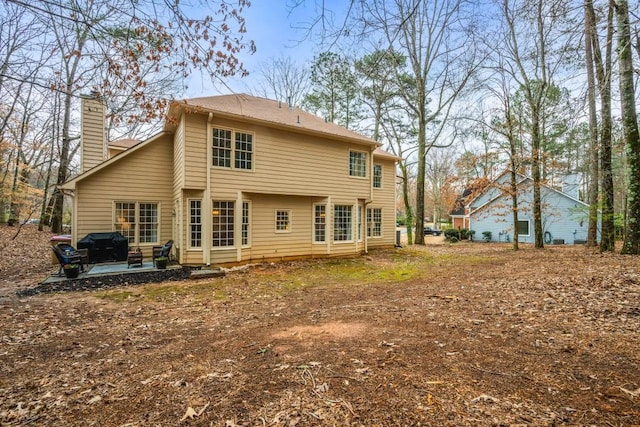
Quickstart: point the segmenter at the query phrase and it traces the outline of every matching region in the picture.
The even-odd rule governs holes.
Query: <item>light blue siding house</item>
[[[577,175],[567,175],[563,181],[561,190],[545,185],[541,186],[542,224],[545,244],[576,244],[585,243],[587,237],[589,205],[579,200]],[[476,239],[482,239],[484,232],[491,232],[491,242],[511,242],[514,234],[510,180],[510,171],[505,171],[495,181],[467,203],[467,209],[469,220],[469,229],[475,231]],[[518,220],[519,242],[534,243],[533,198],[533,182],[531,178],[517,174],[518,200]]]

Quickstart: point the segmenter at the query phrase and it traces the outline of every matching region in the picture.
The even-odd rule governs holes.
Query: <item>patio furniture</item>
[[[153,258],[154,268],[156,265],[156,258],[160,257],[164,257],[169,258],[171,249],[173,244],[173,240],[168,240],[164,245],[160,246],[154,246],[153,249],[153,255],[152,253]]]
[[[75,248],[68,244],[62,243],[51,247],[60,265],[58,273],[59,277],[63,275],[63,269],[65,265],[79,264],[80,268],[80,271],[84,271],[84,266],[83,262],[82,257]]]
[[[138,249],[131,251],[128,252],[127,261],[127,268],[128,268],[132,265],[139,265],[141,268],[143,265],[143,255],[139,248]]]
[[[78,249],[88,249],[89,259],[90,263],[121,261],[127,260],[129,244],[128,240],[120,232],[98,232],[94,233],[90,233],[78,241]]]

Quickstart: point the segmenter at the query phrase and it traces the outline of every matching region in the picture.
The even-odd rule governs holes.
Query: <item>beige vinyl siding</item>
[[[182,117],[179,122],[174,135],[173,154],[174,158],[173,171],[174,196],[178,196],[180,191],[184,187],[185,153],[185,133],[184,120]]]
[[[310,255],[312,251],[312,199],[307,197],[290,197],[270,195],[251,195],[251,216],[250,220],[251,232],[251,247],[243,250],[243,258],[248,259],[291,257],[301,254]],[[276,231],[275,224],[275,210],[288,210],[290,214],[290,228],[288,232],[284,233]]]
[[[395,179],[396,181],[395,167],[395,161],[387,158],[379,157],[374,157],[374,163],[382,165],[382,188],[373,188],[373,202],[367,206],[368,209],[373,208],[382,208],[382,237],[370,237],[368,240],[368,248],[389,247],[395,244],[396,215],[395,210],[396,190]]]
[[[203,229],[204,227],[204,222],[208,219],[204,210],[204,195],[203,191],[184,191],[183,196],[180,215],[183,219],[180,224],[181,229],[180,229],[182,238],[181,245],[181,263],[191,265],[203,265],[203,248],[205,244],[205,240],[210,241],[211,237],[205,234],[204,229],[202,235],[202,247],[198,248],[191,248],[189,244],[190,236],[190,200],[201,200],[202,216]]]
[[[118,162],[108,166],[78,183],[75,196],[82,201],[77,207],[77,229],[73,231],[75,241],[92,232],[106,232],[114,230],[113,219],[114,201],[147,202],[158,204],[159,224],[159,243],[163,243],[171,238],[172,210],[172,199],[171,195],[173,162],[172,137],[167,135],[121,158]],[[150,257],[153,244],[139,245],[146,257]]]
[[[207,127],[207,116],[200,114],[184,114],[185,132],[185,157],[184,180],[184,187],[194,189],[204,189],[206,185],[206,168],[212,163],[208,158],[208,154],[207,146],[210,142],[209,133]]]
[[[82,101],[82,131],[81,136],[82,140],[81,159],[81,169],[83,173],[104,161],[106,153],[105,138],[105,130],[104,103],[100,100],[83,96]]]
[[[247,192],[315,196],[325,196],[329,195],[346,198],[369,197],[370,191],[370,171],[367,169],[367,179],[349,176],[349,150],[367,150],[361,145],[334,141],[309,135],[291,133],[274,129],[226,120],[214,120],[213,125],[242,132],[254,133],[254,166],[252,171],[218,168],[212,168],[211,184],[214,192],[220,188],[227,188],[231,182],[234,188]]]

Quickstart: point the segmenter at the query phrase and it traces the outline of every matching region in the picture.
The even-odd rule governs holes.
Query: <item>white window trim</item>
[[[355,243],[354,236],[354,217],[356,209],[354,209],[355,205],[351,204],[344,204],[336,203],[332,205],[332,221],[331,225],[332,233],[332,245],[351,244]],[[335,206],[351,206],[351,231],[349,240],[335,240]]]
[[[380,239],[384,237],[384,222],[383,220],[384,216],[383,209],[379,207],[372,208],[367,208],[367,222],[366,227],[367,237],[371,239]],[[373,210],[380,210],[380,234],[381,235],[377,236],[373,234],[373,228],[374,220],[373,222],[374,214]],[[368,214],[369,210],[371,213],[371,218],[373,220],[369,224],[368,218]],[[370,236],[368,232],[370,228],[372,230],[372,234]]]
[[[212,209],[215,202],[232,202],[234,205],[234,217],[232,223],[234,226],[233,233],[234,231],[234,244],[227,246],[215,246],[213,243],[213,211],[209,212],[211,224],[210,233],[207,237],[210,241],[212,251],[226,251],[237,250],[236,244],[237,240],[237,231],[235,228],[236,223],[235,218],[237,206],[236,200],[222,199],[211,199],[211,205]]]
[[[366,209],[362,204],[358,203],[356,210],[356,228],[357,226],[356,234],[356,238],[357,242],[362,242],[364,236],[366,232],[366,228],[362,229],[366,223]]]
[[[205,237],[204,232],[204,223],[203,219],[204,209],[204,204],[202,199],[194,198],[187,198],[187,219],[188,237],[187,250],[202,250],[203,246],[203,242]],[[200,201],[200,224],[201,228],[200,235],[201,246],[192,246],[191,243],[192,239],[191,232],[191,201]]]
[[[378,190],[383,189],[383,168],[382,164],[378,164],[374,163],[373,165],[372,178],[372,185],[375,190]],[[375,180],[375,171],[376,167],[379,167],[380,171],[380,186],[376,187],[374,184]]]
[[[243,200],[242,203],[244,205],[246,202],[248,205],[248,229],[247,242],[246,244],[242,244],[242,232],[243,234],[242,225],[242,218],[243,214],[241,211],[241,228],[240,232],[241,246],[243,248],[250,248],[252,245],[251,231],[252,227],[252,220],[251,222],[252,214],[252,204],[250,200]],[[243,205],[242,209],[245,207]]]
[[[255,168],[256,150],[255,152],[256,142],[255,132],[247,131],[242,129],[227,127],[213,125],[209,125],[209,143],[211,146],[212,151],[213,149],[213,134],[214,129],[218,129],[232,132],[231,133],[231,152],[230,167],[219,166],[213,165],[213,152],[211,154],[211,158],[208,160],[208,164],[213,168],[223,170],[234,170],[248,172],[254,172]],[[235,137],[236,133],[248,134],[252,135],[252,154],[251,169],[237,168],[235,166]]]
[[[327,217],[329,215],[326,203],[314,203],[312,209],[312,243],[319,245],[328,245],[329,235],[328,228],[329,222]],[[324,206],[325,210],[324,230],[324,241],[317,241],[316,238],[316,206]]]
[[[134,242],[128,242],[129,247],[149,247],[160,244],[160,233],[162,221],[161,220],[161,203],[157,201],[143,200],[114,200],[112,202],[112,231],[116,232],[116,203],[130,203],[134,204],[134,212],[136,223],[135,222],[134,238]],[[157,207],[157,240],[154,242],[148,242],[140,243],[140,204],[155,204]]]
[[[367,162],[368,156],[368,152],[365,151],[355,150],[350,149],[349,152],[347,159],[348,174],[349,178],[362,179],[362,180],[367,179],[367,169],[368,160]],[[363,176],[357,175],[352,175],[351,172],[351,153],[359,153],[364,154],[364,174]]]
[[[233,153],[234,155],[234,133],[233,129],[224,127],[216,126],[210,126],[209,130],[209,134],[208,143],[211,148],[210,158],[208,160],[208,164],[213,168],[224,170],[233,170],[234,164],[233,160],[234,158]],[[231,152],[230,156],[230,166],[228,167],[223,166],[213,165],[213,150],[215,150],[213,143],[214,129],[217,129],[231,132],[230,148]]]
[[[526,237],[530,237],[531,235],[531,224],[530,219],[523,220],[519,219],[518,218],[518,222],[527,222],[528,224],[528,233],[526,234],[522,234],[518,233],[519,236]],[[518,223],[517,226],[519,225]]]
[[[275,233],[282,234],[287,234],[292,232],[292,210],[290,209],[275,209],[274,212],[274,229]],[[276,227],[278,227],[278,213],[280,213],[281,212],[286,212],[287,214],[287,226],[288,228],[284,230],[280,230]]]

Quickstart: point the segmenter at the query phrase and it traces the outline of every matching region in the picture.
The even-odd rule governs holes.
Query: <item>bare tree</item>
[[[600,247],[601,251],[615,251],[614,206],[614,195],[612,161],[612,125],[611,92],[612,53],[613,39],[613,4],[608,2],[606,26],[605,51],[603,56],[596,24],[596,17],[592,0],[585,0],[585,46],[589,95],[590,132],[594,152],[600,148],[600,164],[596,154],[592,152],[592,169],[597,180],[598,166],[601,181],[602,207],[602,221]],[[590,194],[590,205],[588,244],[595,244],[597,230],[598,204],[597,194]],[[597,77],[597,87],[600,97],[600,131],[598,134],[595,104],[595,77]]]
[[[565,63],[573,43],[567,28],[567,16],[570,16],[569,3],[544,0],[529,1],[513,0],[501,0],[502,18],[505,26],[504,33],[504,43],[500,46],[507,60],[505,64],[510,75],[518,84],[522,90],[530,118],[527,124],[531,143],[531,173],[533,181],[533,211],[535,247],[540,248],[544,247],[541,198],[542,175],[541,171],[542,159],[542,146],[544,138],[544,110],[549,98],[548,92],[561,68]]]
[[[291,106],[296,107],[300,107],[304,98],[310,91],[310,69],[303,64],[298,64],[290,57],[279,56],[281,57],[271,59],[261,64],[259,72],[261,78],[256,89],[256,94],[268,98],[284,101]]]
[[[51,75],[35,80],[13,75],[14,80],[64,93],[61,101],[60,146],[55,183],[59,185],[68,179],[77,141],[72,124],[72,111],[80,93],[94,91],[100,92],[110,105],[109,126],[130,134],[147,122],[161,117],[169,100],[179,89],[177,82],[189,76],[193,70],[200,69],[216,79],[245,71],[236,55],[242,50],[254,51],[254,43],[243,39],[246,30],[242,11],[250,3],[246,0],[231,3],[225,0],[218,1],[213,8],[209,6],[210,16],[192,17],[193,9],[177,0],[170,0],[163,2],[123,0],[90,0],[86,2],[69,2],[62,0],[32,1],[2,0],[2,7],[13,7],[16,15],[33,17],[40,25],[41,31],[36,38],[50,58],[48,63],[52,70]],[[52,198],[51,227],[57,233],[62,229],[63,195],[57,191]],[[3,71],[0,78],[10,78]],[[51,41],[53,48],[47,46]],[[29,49],[34,50],[32,42]]]
[[[442,216],[449,213],[445,210],[449,204],[447,203],[448,197],[445,193],[451,178],[454,174],[454,166],[455,160],[453,147],[448,147],[438,150],[432,150],[428,157],[425,173],[431,200],[433,204],[433,218],[434,228],[439,229]]]
[[[402,82],[400,92],[408,108],[416,119],[417,141],[416,222],[416,231],[424,228],[426,155],[431,148],[450,145],[450,141],[441,141],[440,137],[448,123],[454,104],[477,69],[478,63],[470,38],[472,34],[465,8],[469,3],[461,0],[438,0],[434,1],[404,0],[385,1],[373,0],[368,2],[362,2],[362,19],[367,33],[379,34],[386,45],[407,59],[407,70],[398,73],[397,80],[402,81],[407,75],[411,78]],[[416,244],[424,244],[424,236],[419,232],[416,236]]]

